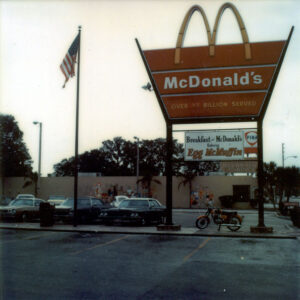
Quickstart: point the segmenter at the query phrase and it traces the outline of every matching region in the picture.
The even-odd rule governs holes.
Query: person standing
[[[206,197],[206,203],[208,208],[212,208],[214,207],[214,203],[213,196],[212,194],[208,195]]]

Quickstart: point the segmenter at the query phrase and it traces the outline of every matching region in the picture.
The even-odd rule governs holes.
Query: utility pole
[[[284,143],[282,143],[282,165],[284,169],[284,160],[285,162],[284,153],[284,149],[285,151],[284,147]]]
[[[284,169],[285,165],[285,160],[287,160],[289,158],[296,158],[299,156],[294,155],[285,157],[285,147],[284,145],[286,144],[282,143],[282,165]]]

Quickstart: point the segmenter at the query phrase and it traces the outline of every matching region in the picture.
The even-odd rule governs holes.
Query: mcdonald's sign
[[[137,40],[138,46],[160,105],[166,120],[176,123],[183,123],[215,121],[257,121],[266,110],[292,31],[288,39],[277,41],[250,43],[244,23],[236,7],[230,3],[225,3],[219,10],[215,22],[212,33],[204,10],[198,5],[192,6],[185,16],[178,35],[176,48],[152,50],[142,50]],[[216,39],[219,25],[223,12],[227,9],[231,9],[236,17],[241,33],[243,43],[237,44],[216,45]],[[185,33],[192,15],[197,10],[203,18],[207,33],[208,45],[199,47],[183,47]]]

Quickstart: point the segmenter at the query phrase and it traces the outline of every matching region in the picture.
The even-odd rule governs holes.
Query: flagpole
[[[80,42],[81,34],[81,26],[78,26],[79,41],[78,50],[78,55],[77,76],[77,86],[76,107],[76,118],[75,145],[75,150],[74,171],[74,215],[73,224],[75,228],[77,225],[77,210],[78,190],[78,171],[79,167],[78,156],[78,143],[79,137],[78,133],[79,123],[79,92],[80,72],[80,48],[81,40]]]

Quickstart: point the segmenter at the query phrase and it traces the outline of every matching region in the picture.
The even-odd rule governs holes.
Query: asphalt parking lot
[[[250,232],[250,226],[256,226],[258,219],[256,211],[239,211],[244,217],[243,226],[238,232],[232,232],[223,227],[219,233],[217,225],[211,224],[204,230],[198,230],[193,224],[200,211],[175,210],[173,216],[174,222],[183,225],[180,231],[171,232],[157,231],[156,226],[107,226],[98,224],[77,226],[57,224],[50,227],[41,227],[39,223],[0,223],[0,237],[1,275],[0,280],[1,300],[14,299],[173,299],[297,299],[299,292],[299,245],[300,229],[292,225],[289,217],[283,217],[271,211],[265,213],[265,225],[273,227],[274,233],[255,235]]]
[[[0,253],[1,257],[1,299],[146,299],[297,299],[299,283],[298,239],[269,239],[164,235],[83,233],[72,232],[8,230],[1,229]]]

